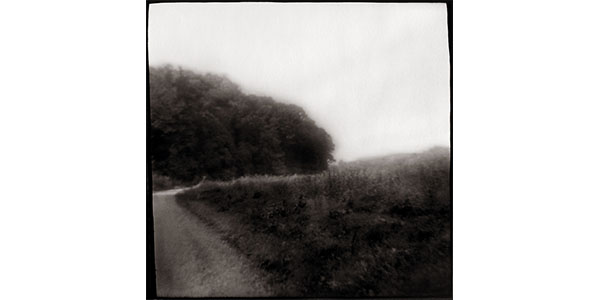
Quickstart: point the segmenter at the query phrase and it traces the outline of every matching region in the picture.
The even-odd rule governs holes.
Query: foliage
[[[314,123],[299,106],[279,103],[268,97],[261,97],[242,93],[239,87],[224,77],[211,74],[197,74],[191,71],[166,65],[161,67],[150,67],[151,153],[153,172],[186,182],[196,181],[205,176],[210,179],[229,179],[241,176],[261,174],[300,174],[313,173],[324,170],[333,159],[331,154],[334,148],[331,137]]]
[[[178,181],[171,178],[153,173],[152,176],[152,187],[153,191],[158,191],[167,190],[175,188],[182,186],[184,186],[184,184]]]
[[[272,274],[271,283],[278,291],[278,296],[298,296],[319,297],[342,296],[395,296],[446,297],[451,295],[451,218],[449,158],[448,148],[436,148],[424,153],[414,154],[341,164],[319,174],[296,176],[260,176],[239,178],[228,182],[208,181],[197,188],[178,195],[178,203],[199,215],[207,215],[202,205],[208,204],[218,212],[215,220],[233,219],[238,225],[229,228],[226,235],[229,242],[236,247],[264,270]]]

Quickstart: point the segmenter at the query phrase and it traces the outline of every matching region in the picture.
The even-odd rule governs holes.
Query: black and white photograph
[[[311,3],[283,2],[116,1],[5,1],[0,10],[1,69],[0,108],[0,299],[453,299],[462,300],[599,299],[600,241],[599,195],[600,61],[600,1],[470,0]]]
[[[169,3],[149,3],[147,24],[148,86],[149,187],[151,191],[148,263],[149,282],[158,297],[354,297],[451,298],[453,269],[452,243],[451,106],[451,8],[446,2],[418,3]]]
[[[1,69],[0,108],[0,298],[7,299],[453,299],[462,300],[599,299],[600,241],[599,195],[600,61],[600,1],[470,0],[311,3],[283,2],[116,1],[5,1],[0,10]]]

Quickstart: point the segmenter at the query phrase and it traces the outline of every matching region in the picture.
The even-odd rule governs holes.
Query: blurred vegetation
[[[207,181],[198,188],[177,195],[177,202],[205,219],[208,213],[201,206],[208,204],[215,209],[214,222],[230,218],[236,223],[227,227],[226,239],[265,271],[271,274],[270,284],[276,288],[278,296],[304,296],[313,297],[344,296],[451,297],[451,221],[449,148],[435,148],[423,153],[400,155],[348,163],[341,163],[320,174],[296,176],[264,176],[244,177],[225,182]]]
[[[155,191],[159,191],[172,189],[185,186],[186,185],[181,182],[165,176],[164,176],[152,173],[152,190]]]
[[[166,65],[159,67],[150,67],[151,152],[152,168],[154,173],[187,183],[196,182],[205,176],[209,179],[229,179],[242,176],[262,174],[303,174],[314,173],[327,169],[329,163],[333,161],[332,153],[334,146],[330,136],[310,119],[301,107],[279,103],[270,98],[244,94],[237,85],[224,77],[211,74],[198,74],[187,70]]]

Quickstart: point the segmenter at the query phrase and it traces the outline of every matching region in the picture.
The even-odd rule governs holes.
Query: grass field
[[[198,188],[178,194],[177,202],[220,229],[227,241],[270,275],[270,283],[278,296],[397,296],[446,297],[451,295],[451,218],[449,152],[448,148],[436,148],[422,153],[400,155],[339,164],[320,174],[282,177],[266,176],[248,177],[226,182],[207,181]]]

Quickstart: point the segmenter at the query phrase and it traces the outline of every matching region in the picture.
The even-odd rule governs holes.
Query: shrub
[[[168,177],[153,173],[152,176],[152,190],[154,191],[158,191],[172,189],[182,185],[182,183],[178,181]]]

